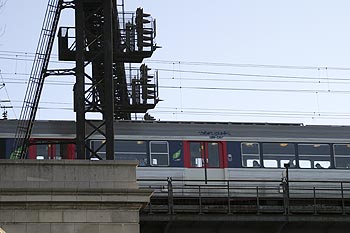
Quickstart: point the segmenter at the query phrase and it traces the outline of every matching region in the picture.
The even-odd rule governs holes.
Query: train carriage
[[[350,181],[350,130],[350,126],[323,126],[295,124],[230,123],[135,121],[115,121],[115,159],[126,160],[138,160],[137,174],[139,178],[163,178],[170,177],[174,179],[189,180],[197,179],[214,180],[246,179],[279,180],[286,164],[289,164],[290,172],[290,178],[296,180],[308,179],[313,180],[339,180]],[[35,121],[27,159],[75,159],[75,122],[69,121]],[[12,148],[12,144],[17,124],[17,120],[1,120],[0,125],[0,159],[9,158]],[[103,139],[97,136],[88,141],[91,148],[97,148],[103,143]],[[88,151],[86,157],[92,159],[105,159],[105,152],[103,147],[93,157]],[[87,132],[92,129],[87,128]]]

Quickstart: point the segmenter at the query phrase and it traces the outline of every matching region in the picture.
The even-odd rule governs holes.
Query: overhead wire
[[[248,91],[271,92],[288,92],[311,93],[321,93],[350,94],[350,91],[342,90],[330,90],[329,83],[344,84],[349,84],[350,78],[336,77],[328,77],[328,71],[332,70],[350,71],[350,68],[346,67],[328,67],[324,66],[320,67],[312,66],[289,66],[275,65],[253,64],[241,64],[212,62],[199,62],[179,61],[157,60],[148,59],[147,62],[161,64],[179,64],[179,69],[172,69],[156,68],[158,71],[178,73],[181,81],[180,86],[172,85],[161,85],[160,88],[177,89],[205,90],[208,91],[212,90],[231,91]],[[207,86],[183,86],[184,82],[189,81],[221,81],[225,82],[232,81],[257,82],[268,83],[266,82],[305,83],[317,84],[328,83],[328,90],[302,89],[297,89],[249,88],[235,88],[215,86],[205,87]],[[191,70],[186,69],[182,70],[181,66],[191,66],[221,67],[254,68],[281,69],[323,70],[327,70],[326,82],[323,82],[321,77],[298,76],[280,75],[273,75],[253,73],[220,72]],[[13,51],[0,51],[0,59],[4,59],[20,61],[33,61],[29,57],[34,57],[35,53],[31,53],[23,52],[21,55]],[[252,77],[260,79],[214,79],[199,77],[183,77],[182,74],[226,76]],[[73,85],[75,82],[59,81],[53,81],[49,80],[45,82],[50,85]],[[174,113],[176,114],[184,114],[188,113],[195,114],[211,114],[213,113],[198,111],[200,112],[185,110]],[[264,113],[270,116],[281,116],[277,113],[259,112],[255,113],[244,113],[251,115],[256,115]],[[11,79],[17,81],[7,81],[7,83],[21,83],[25,84],[25,80],[17,79]],[[173,74],[173,78],[162,78],[165,79],[177,80]],[[23,73],[16,73],[13,75],[27,75]],[[63,63],[61,62],[49,61],[52,63]],[[159,113],[164,112],[163,110],[159,110]],[[46,109],[50,109],[50,107],[43,107]],[[216,110],[214,114],[219,114]],[[5,73],[10,75],[14,73]],[[2,54],[6,52],[8,55]],[[270,80],[272,79],[279,79],[277,80]],[[290,112],[288,115],[291,116]]]
[[[175,72],[181,73],[198,74],[216,75],[225,76],[225,75],[230,76],[248,77],[271,78],[281,79],[283,80],[249,79],[240,79],[210,78],[201,78],[204,76],[198,77],[185,77],[185,79],[181,78],[181,81],[186,81],[190,80],[195,81],[213,81],[217,82],[219,81],[228,82],[232,81],[233,82],[241,81],[239,82],[249,82],[247,81],[256,82],[284,82],[307,83],[315,83],[319,84],[324,83],[330,84],[328,83],[346,84],[350,83],[350,77],[348,78],[325,77],[326,80],[322,81],[324,78],[320,77],[295,76],[277,75],[250,74],[244,73],[238,73],[216,72],[190,71],[191,70],[179,70],[159,69],[155,69],[158,71],[172,72],[174,76],[170,77],[172,78],[162,77],[162,80],[178,80],[174,75]],[[24,76],[29,75],[29,73],[7,72],[3,72],[4,75],[15,75]],[[312,80],[309,82],[303,80],[305,80]]]
[[[7,97],[12,107],[11,99],[6,86],[2,75],[1,70],[0,71],[0,77],[2,81],[4,84],[4,89]],[[17,117],[17,116],[14,110],[13,111],[13,107],[12,110],[15,117],[16,119]]]
[[[231,63],[215,62],[193,61],[170,60],[147,59],[147,63],[170,64],[176,64],[196,66],[203,66],[224,67],[228,67],[251,68],[256,68],[279,69],[288,69],[315,70],[322,69],[327,70],[350,71],[350,67],[323,66],[312,66],[290,65],[281,65],[263,64],[245,63],[247,64],[239,63]],[[17,56],[22,55],[20,56],[28,55],[32,56],[34,59],[35,53],[31,52],[10,51],[4,50],[0,50],[0,55],[0,59],[6,59],[6,57],[1,57],[3,55],[8,53],[13,56]],[[58,57],[58,54],[50,54],[54,57]]]
[[[337,70],[350,71],[350,67],[340,67],[318,66],[308,66],[286,65],[281,65],[259,64],[245,64],[229,63],[211,62],[189,61],[181,61],[163,60],[159,60],[147,59],[148,64],[149,63],[158,63],[165,64],[180,63],[184,65],[203,66],[225,67],[230,67],[251,68],[258,68],[279,69],[292,69],[311,70],[324,69],[333,70]]]
[[[309,89],[284,89],[278,88],[280,89],[262,88],[248,88],[220,87],[216,87],[194,86],[184,86],[183,83],[180,85],[159,85],[159,88],[168,89],[177,89],[181,90],[185,89],[196,90],[219,91],[246,91],[267,92],[284,92],[305,93],[323,93],[344,94],[350,94],[350,91],[342,90],[335,90]],[[50,85],[60,85],[67,86],[65,85],[71,86],[75,84],[73,82],[53,81],[46,81],[45,84]],[[26,84],[26,80],[17,79],[17,81],[6,81],[6,83],[21,84]]]
[[[296,118],[301,119],[311,118],[332,119],[350,119],[350,113],[323,113],[307,112],[295,114],[291,114],[291,113],[287,111],[274,112],[274,111],[268,112],[270,111],[262,111],[250,112],[246,110],[239,112],[219,112],[220,116],[225,116],[229,117],[238,116],[247,116],[263,118],[266,117],[273,117],[275,118],[280,117],[296,119]],[[182,111],[178,110],[162,110],[162,108],[152,110],[152,113],[163,114],[173,114],[187,116],[217,116],[218,112],[214,110],[210,111],[191,110],[183,109]],[[74,107],[63,107],[43,106],[39,106],[39,109],[44,110],[67,110],[72,111]],[[14,108],[19,109],[22,107],[20,106],[14,106]]]

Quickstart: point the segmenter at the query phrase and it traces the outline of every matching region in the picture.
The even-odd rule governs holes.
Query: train
[[[138,164],[138,174],[148,178],[171,177],[178,179],[199,179],[203,178],[216,180],[252,178],[256,177],[270,179],[280,177],[282,171],[288,165],[295,178],[309,176],[310,179],[317,178],[350,180],[350,126],[305,125],[300,124],[264,123],[196,122],[146,121],[115,121],[115,160],[136,160]],[[27,156],[28,159],[75,159],[75,121],[48,121],[40,120],[35,122]],[[17,125],[17,120],[0,120],[0,159],[9,159]],[[88,141],[91,147],[99,147],[103,142],[103,138],[97,135]],[[99,159],[106,159],[104,147],[96,154]],[[87,152],[86,157],[92,159],[91,155]]]

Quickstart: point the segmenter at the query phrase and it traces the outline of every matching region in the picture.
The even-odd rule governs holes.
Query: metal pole
[[[341,191],[342,205],[342,214],[345,215],[346,214],[345,211],[345,204],[344,195],[343,182],[341,182]]]
[[[173,193],[172,182],[172,178],[170,177],[167,178],[168,188],[168,214],[172,214],[174,213],[173,200]]]
[[[149,214],[153,214],[152,201],[152,197],[150,198],[149,207]]]
[[[227,187],[228,199],[228,214],[232,214],[231,211],[230,196],[230,182],[228,179],[227,183]]]
[[[286,164],[284,164],[284,166],[286,170],[286,174],[285,178],[282,178],[283,191],[284,199],[284,213],[285,215],[289,215],[290,212],[289,207],[289,197],[290,199],[289,192],[289,170],[290,164],[288,163]]]
[[[75,72],[76,78],[76,82],[74,86],[74,108],[76,112],[76,145],[77,159],[86,159],[85,148],[85,86],[84,56],[85,46],[85,25],[83,5],[83,1],[75,1],[75,16],[76,52],[76,67]]]
[[[316,190],[314,186],[313,189],[313,197],[314,205],[313,203],[314,207],[314,215],[317,215],[317,208],[316,204],[317,206],[316,197]]]
[[[289,200],[290,196],[289,191],[289,170],[290,164],[288,163],[285,165],[286,169],[286,182],[287,194],[288,206],[289,208]]]
[[[104,118],[105,122],[106,142],[106,160],[114,160],[114,94],[113,65],[113,38],[112,15],[113,5],[112,0],[103,0],[104,20],[104,89],[105,95]]]
[[[202,207],[201,192],[201,187],[199,184],[198,188],[199,186],[199,214],[203,214],[202,211]]]
[[[257,201],[257,214],[260,214],[260,203],[259,190],[259,186],[256,187]]]

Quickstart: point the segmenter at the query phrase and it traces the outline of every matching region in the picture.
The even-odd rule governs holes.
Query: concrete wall
[[[114,232],[127,233],[139,233],[139,209],[146,205],[151,194],[150,190],[139,190],[136,183],[136,163],[125,161],[76,161],[24,160],[14,161],[0,160],[0,228],[7,233],[110,233]]]

